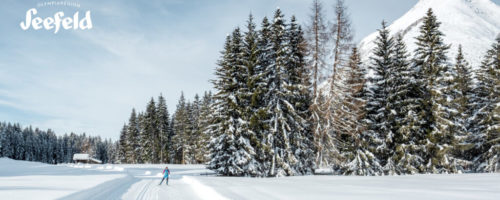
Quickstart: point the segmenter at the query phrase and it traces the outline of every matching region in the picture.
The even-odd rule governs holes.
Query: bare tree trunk
[[[336,25],[334,30],[336,34],[334,48],[334,58],[332,74],[330,88],[330,95],[333,96],[332,92],[333,93],[335,82],[337,70],[338,65],[340,61],[339,53],[341,37],[343,35],[341,34],[342,28],[342,16],[344,11],[342,10],[337,10],[336,21]],[[341,1],[337,1],[337,9],[339,6],[339,2],[343,2]]]
[[[341,83],[343,76],[339,76],[343,72],[342,67],[345,66],[345,58],[349,53],[351,45],[352,39],[351,24],[347,12],[347,8],[344,3],[344,0],[337,0],[335,7],[335,20],[331,27],[331,33],[333,40],[333,58],[332,73],[329,84],[330,84],[328,95],[325,96],[325,104],[323,108],[324,131],[322,131],[324,137],[326,141],[324,141],[328,148],[332,149],[328,151],[328,155],[327,165],[331,165],[332,163],[337,163],[340,158],[339,152],[337,148],[339,142],[334,139],[339,137],[337,128],[339,123],[342,123],[343,119],[339,118],[342,107],[342,100],[344,96],[345,87]]]

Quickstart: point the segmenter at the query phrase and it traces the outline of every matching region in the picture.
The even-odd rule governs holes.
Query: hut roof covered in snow
[[[73,159],[76,162],[93,163],[100,164],[103,162],[99,160],[91,157],[90,156],[89,154],[74,154]]]

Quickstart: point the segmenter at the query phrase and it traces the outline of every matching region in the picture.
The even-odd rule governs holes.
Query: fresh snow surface
[[[388,27],[392,35],[400,33],[404,35],[404,40],[411,54],[416,48],[415,39],[419,34],[419,28],[422,24],[421,20],[425,15],[428,9],[432,8],[439,21],[442,23],[440,30],[445,34],[444,43],[453,45],[449,51],[448,56],[452,64],[457,54],[458,45],[461,44],[466,58],[473,68],[477,68],[486,52],[494,42],[496,37],[500,36],[500,7],[490,0],[420,0],[417,4],[403,16],[395,21]],[[379,32],[374,32],[365,38],[360,42],[359,47],[363,63],[370,64],[369,58],[372,56],[372,50],[375,46],[374,42]]]
[[[0,199],[11,199],[15,200],[30,199],[54,199],[63,197],[82,190],[87,190],[109,181],[116,179],[121,179],[127,175],[111,171],[107,172],[103,172],[94,170],[88,170],[91,165],[80,165],[76,168],[61,166],[43,164],[35,162],[21,161],[17,161],[5,158],[0,158]]]
[[[381,199],[399,199],[412,200],[451,199],[458,200],[469,199],[496,200],[500,199],[500,174],[455,174],[451,175],[422,175],[400,176],[369,177],[353,176],[310,176],[294,177],[272,178],[247,178],[229,177],[225,178],[215,177],[196,177],[202,184],[209,185],[213,188],[220,194],[230,199],[342,199],[357,199],[361,200],[368,199],[372,200]]]
[[[41,199],[91,199],[95,200],[106,199],[232,199],[411,199],[500,199],[500,174],[421,175],[407,176],[366,177],[344,176],[308,176],[268,178],[222,177],[199,175],[210,173],[203,165],[168,165],[171,171],[169,185],[159,185],[165,165],[161,164],[123,165],[78,165],[72,164],[52,165],[23,161],[17,161],[5,158],[0,158],[0,199]]]

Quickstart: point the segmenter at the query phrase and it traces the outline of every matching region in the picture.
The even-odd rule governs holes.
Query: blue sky
[[[250,11],[259,22],[265,16],[270,16],[277,7],[281,8],[288,18],[294,13],[302,24],[309,19],[310,0],[220,0],[216,1],[196,0],[184,1],[180,0],[120,1],[116,0],[102,1],[98,0],[70,1],[80,3],[81,7],[53,6],[37,7],[37,3],[46,1],[24,0],[3,0],[0,9],[0,121],[18,122],[24,125],[32,125],[44,129],[51,128],[59,134],[72,132],[93,134],[117,139],[121,127],[127,120],[132,107],[142,110],[151,96],[157,96],[161,93],[166,97],[170,113],[174,110],[177,100],[182,90],[189,99],[196,94],[212,88],[209,79],[213,78],[213,71],[226,34],[230,33],[236,26],[243,26]],[[418,0],[347,0],[356,34],[356,42],[376,30],[383,19],[391,22],[401,16],[415,4]],[[45,30],[22,30],[19,25],[25,19],[26,11],[31,8],[37,8],[39,17],[53,16],[56,11],[64,11],[65,15],[72,15],[78,10],[81,17],[85,11],[90,10],[94,29],[88,30],[60,30],[58,34]],[[330,14],[334,0],[324,0],[325,7]],[[500,0],[493,0],[499,5]]]

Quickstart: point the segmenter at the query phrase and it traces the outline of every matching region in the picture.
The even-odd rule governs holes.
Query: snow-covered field
[[[369,177],[321,176],[286,177],[280,178],[256,178],[204,176],[199,174],[211,173],[201,165],[168,165],[171,170],[171,178],[168,186],[164,185],[158,186],[161,179],[161,172],[165,165],[81,165],[65,164],[56,166],[33,162],[19,161],[4,158],[0,158],[0,199],[148,199],[496,199],[500,199],[500,174],[421,175],[409,176]]]

